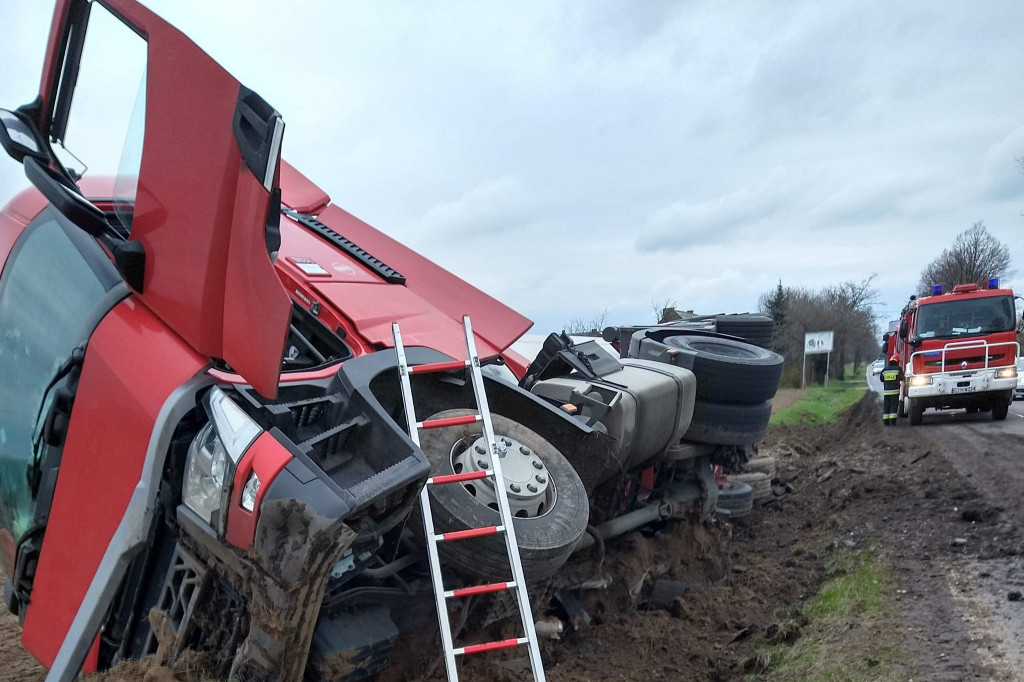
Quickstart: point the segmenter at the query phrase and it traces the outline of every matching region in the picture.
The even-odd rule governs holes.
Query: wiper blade
[[[55,371],[53,376],[44,389],[34,422],[32,449],[32,461],[29,471],[30,483],[34,491],[38,485],[41,473],[40,468],[41,463],[40,452],[40,445],[47,430],[39,423],[51,392],[56,385],[76,368],[83,364],[85,355],[85,349],[84,344],[74,348],[66,359]]]

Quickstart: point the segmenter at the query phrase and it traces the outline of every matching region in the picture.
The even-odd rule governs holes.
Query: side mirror
[[[900,321],[899,333],[899,337],[904,340],[907,340],[908,330],[907,324],[905,319]]]
[[[921,337],[917,335],[913,335],[915,336],[910,337],[909,342],[908,340],[909,345],[916,347],[921,345],[922,341]]]
[[[31,123],[25,120],[15,113],[4,109],[0,109],[0,144],[7,153],[18,162],[22,162],[27,157],[46,159],[44,147]]]
[[[102,236],[109,228],[105,214],[85,198],[80,193],[55,171],[43,162],[32,156],[26,156],[23,160],[26,175],[29,180],[58,211],[84,231],[93,236]]]

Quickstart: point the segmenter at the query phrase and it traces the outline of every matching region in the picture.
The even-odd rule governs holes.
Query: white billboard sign
[[[832,352],[833,348],[834,334],[833,330],[823,332],[811,332],[805,334],[805,345],[804,350],[805,354],[828,353]]]

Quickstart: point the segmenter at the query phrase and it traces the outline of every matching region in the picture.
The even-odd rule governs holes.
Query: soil
[[[869,624],[871,640],[886,642],[900,652],[890,672],[900,679],[955,680],[1023,680],[1024,602],[1009,602],[1008,591],[1022,589],[1024,543],[1018,531],[1020,489],[990,473],[1001,485],[975,483],[973,474],[954,467],[950,433],[904,426],[883,429],[876,401],[867,397],[828,427],[772,427],[760,453],[778,457],[777,483],[789,481],[791,492],[776,485],[776,496],[746,519],[697,525],[679,521],[608,544],[603,560],[592,553],[578,557],[558,576],[564,585],[606,580],[608,587],[574,591],[591,622],[574,628],[562,607],[538,615],[568,623],[559,640],[545,639],[543,649],[547,678],[554,681],[669,680],[740,680],[750,675],[744,665],[777,624],[779,608],[807,603],[825,580],[828,561],[837,552],[868,547],[884,558],[891,577],[884,598],[895,606]],[[435,632],[402,641],[381,678],[384,682],[407,682],[444,679]],[[0,681],[42,679],[42,671],[17,645],[17,620],[0,617]],[[463,664],[460,680],[530,680],[521,653],[476,657]],[[136,665],[95,678],[111,681],[175,679],[169,671]],[[462,633],[468,641],[516,634],[492,629]],[[863,665],[868,652],[844,649],[852,665]],[[1024,450],[1019,440],[1005,446]]]

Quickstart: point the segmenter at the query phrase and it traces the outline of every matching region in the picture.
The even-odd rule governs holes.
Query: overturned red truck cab
[[[529,320],[331,203],[326,193],[281,159],[284,118],[183,35],[134,0],[57,0],[37,99],[15,110],[0,110],[0,143],[34,185],[0,210],[0,559],[5,570],[4,603],[22,620],[22,644],[59,680],[157,653],[173,658],[188,648],[208,655],[211,676],[243,680],[354,680],[371,678],[385,663],[398,634],[430,622],[434,614],[413,505],[429,474],[456,472],[473,440],[464,430],[440,429],[418,448],[406,432],[391,325],[400,322],[409,365],[466,360],[462,318],[470,315],[499,434],[532,446],[518,468],[546,483],[517,492],[515,530],[527,579],[547,580],[577,549],[611,534],[662,518],[714,512],[717,494],[709,453],[724,443],[751,444],[764,429],[737,435],[720,427],[697,449],[684,447],[698,389],[693,371],[670,363],[614,357],[592,344],[576,346],[550,336],[541,361],[529,365],[508,347],[531,326]],[[461,483],[429,497],[439,531],[494,524],[494,491]],[[473,394],[463,371],[414,377],[417,420],[473,406]],[[485,539],[450,550],[451,580],[491,579],[504,546]],[[89,108],[125,125],[113,138],[89,127]],[[137,65],[136,79],[118,92],[104,68]],[[763,380],[766,400],[776,390],[778,375]]]

